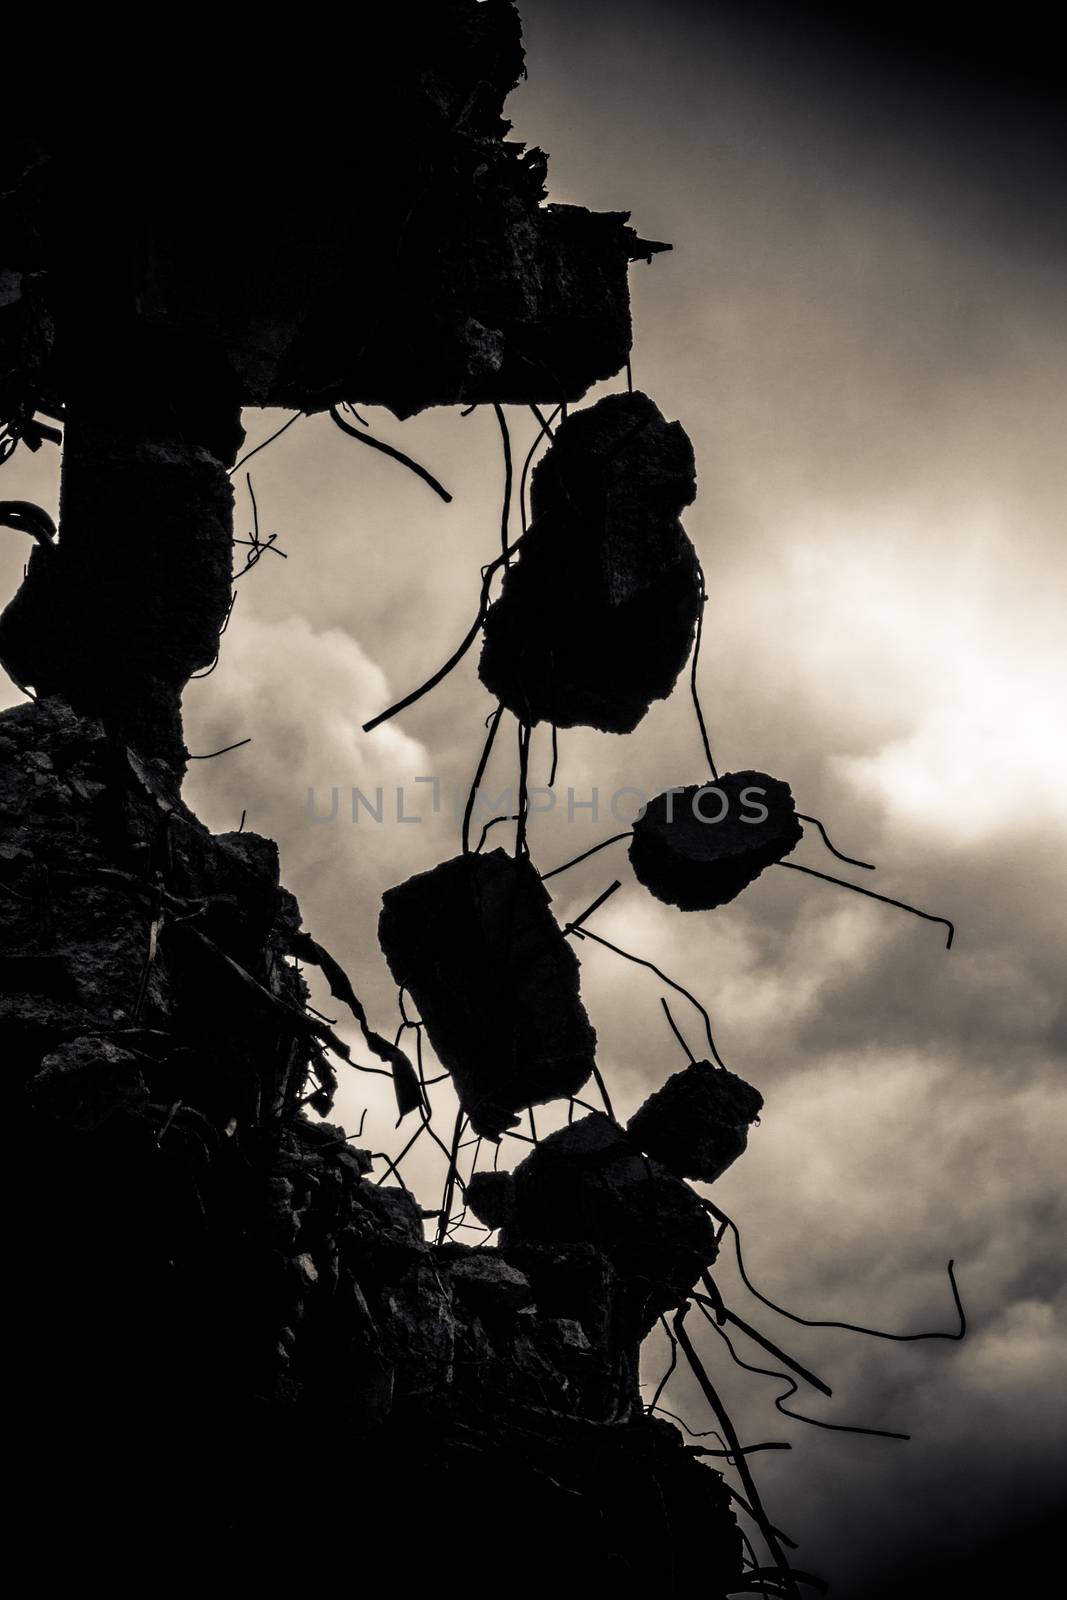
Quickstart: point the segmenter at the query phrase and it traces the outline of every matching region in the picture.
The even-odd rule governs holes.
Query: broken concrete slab
[[[532,1303],[533,1297],[529,1280],[522,1272],[508,1262],[499,1251],[486,1247],[474,1248],[454,1245],[445,1247],[437,1254],[446,1261],[457,1295],[485,1315],[514,1313]]]
[[[477,1134],[496,1140],[524,1108],[576,1093],[592,1074],[597,1039],[580,1000],[579,963],[551,912],[550,897],[528,857],[512,858],[499,848],[487,854],[472,853],[452,859],[385,892],[378,936],[394,979],[411,994],[438,1059],[452,1075],[463,1108]]]
[[[191,1564],[233,1549],[247,1569],[307,1561],[307,1541],[279,1539],[278,1500],[299,1470],[316,1528],[343,1526],[355,1503],[373,1531],[412,1515],[412,1454],[434,1486],[414,1546],[416,1585],[434,1580],[460,1501],[480,1504],[479,1559],[512,1558],[516,1512],[579,1547],[567,1575],[701,1583],[718,1596],[738,1577],[740,1545],[721,1482],[643,1415],[637,1380],[638,1285],[587,1241],[523,1245],[510,1257],[432,1249],[413,1196],[375,1183],[341,1127],[310,1122],[307,1108],[328,1114],[334,1078],[319,1044],[328,1043],[290,956],[313,956],[267,840],[210,836],[180,803],[182,683],[211,666],[230,591],[230,470],[239,450],[241,404],[282,404],[314,412],[346,398],[382,402],[404,417],[429,404],[572,399],[622,366],[630,343],[627,261],[649,253],[622,216],[544,204],[545,157],[504,139],[501,103],[523,68],[517,18],[510,0],[409,0],[375,14],[375,49],[328,53],[315,30],[245,29],[233,53],[223,31],[170,30],[167,74],[131,73],[121,55],[96,52],[93,72],[74,76],[47,117],[12,115],[0,153],[0,425],[0,454],[52,438],[34,413],[63,421],[67,457],[59,539],[37,546],[28,580],[0,625],[0,654],[44,697],[1,720],[0,981],[0,1045],[14,1094],[21,1281],[14,1355],[29,1413],[12,1446],[27,1492],[31,1544],[48,1536],[55,1506],[33,1486],[52,1479],[60,1437],[73,1550],[95,1549],[121,1506],[123,1551],[143,1573],[173,1544],[175,1505]],[[508,1104],[475,1094],[488,1122],[508,1119],[512,1102],[584,1082],[594,1044],[562,937],[527,866],[477,868],[492,881],[472,926],[504,959],[502,1014],[484,1055]],[[601,610],[626,610],[661,581],[652,544],[627,533],[624,503],[609,575],[589,580]],[[278,134],[265,161],[240,161],[261,85]],[[354,1559],[319,1542],[314,1561],[326,1581]],[[361,1579],[388,1565],[374,1538],[357,1544]],[[540,1541],[535,1575],[558,1580],[556,1541]],[[60,1091],[88,1076],[102,1104]],[[642,467],[626,493],[658,493]],[[101,1438],[115,1467],[99,1473]]]
[[[769,866],[780,861],[793,850],[803,834],[789,784],[759,771],[747,770],[724,774],[715,781],[667,790],[655,797],[635,823],[628,853],[636,878],[660,900],[686,911],[712,909],[732,901]]]
[[[64,443],[61,537],[57,545],[34,545],[23,584],[0,616],[0,657],[13,679],[43,696],[61,696],[84,716],[105,716],[128,744],[178,765],[183,757],[178,696],[191,674],[212,664],[231,595],[233,493],[223,460],[166,421],[149,433],[150,415],[124,418],[105,386],[95,402],[69,399]],[[106,556],[101,554],[100,527],[108,528]]]
[[[234,55],[197,53],[171,83],[142,84],[102,62],[84,118],[11,117],[13,136],[0,154],[4,247],[0,254],[0,414],[5,418],[64,395],[72,359],[71,324],[93,313],[110,341],[151,339],[157,353],[215,352],[241,404],[319,410],[348,399],[387,406],[404,418],[428,406],[579,398],[592,384],[621,370],[631,345],[628,266],[664,247],[639,239],[624,213],[595,214],[573,205],[545,204],[546,155],[507,137],[504,100],[525,72],[517,9],[501,0],[408,0],[375,16],[375,48],[330,61],[315,39],[240,40],[241,71],[284,86],[284,128],[267,161],[242,163],[240,206],[221,177],[247,140],[248,104],[231,90]],[[360,125],[376,129],[372,159],[352,141],[352,107],[358,105]],[[194,108],[181,86],[196,77],[200,104]]]
[[[148,94],[124,72],[96,74],[91,114],[77,118],[16,118],[0,159],[0,450],[41,444],[40,410],[63,420],[63,490],[59,540],[34,547],[23,586],[0,618],[0,658],[18,684],[106,718],[135,746],[183,766],[179,694],[191,675],[213,663],[230,596],[233,526],[229,475],[242,439],[241,406],[281,406],[314,413],[348,401],[388,406],[402,419],[430,406],[574,400],[624,366],[631,344],[628,267],[663,247],[639,239],[625,212],[596,214],[572,205],[545,204],[546,156],[506,137],[503,102],[524,71],[519,19],[513,4],[467,0],[414,0],[375,16],[375,50],[331,66],[317,49],[301,71],[292,64],[296,41],[285,44],[285,118],[305,134],[278,139],[268,160],[242,166],[240,206],[221,176],[245,141],[247,116],[226,75],[214,96],[207,85],[224,60],[217,55]],[[351,141],[351,106],[376,133],[373,160],[359,159]],[[195,76],[206,116],[177,87]],[[258,47],[242,40],[242,70]],[[255,219],[270,216],[268,247]]]
[[[511,1172],[475,1172],[466,1183],[465,1199],[474,1215],[488,1228],[496,1230],[506,1226],[514,1215],[514,1181]]]
[[[758,1118],[763,1106],[763,1095],[736,1075],[707,1061],[693,1063],[674,1075],[642,1105],[627,1123],[627,1131],[638,1146],[679,1178],[713,1182],[746,1150],[749,1126]]]
[[[680,1303],[718,1253],[714,1226],[696,1194],[657,1161],[645,1155],[624,1130],[600,1113],[591,1114],[543,1139],[515,1170],[515,1215],[502,1232],[501,1246],[507,1254],[516,1245],[590,1242],[613,1264],[620,1281],[621,1315],[632,1336],[643,1336],[664,1311]]]
[[[136,1056],[106,1039],[82,1037],[62,1042],[42,1060],[40,1069],[27,1086],[27,1097],[34,1108],[57,1118],[84,1132],[92,1132],[118,1112],[138,1110],[148,1102],[149,1094]]]
[[[488,609],[479,673],[487,688],[522,720],[565,727],[584,725],[622,734],[633,730],[654,700],[668,696],[690,653],[700,601],[700,580],[695,552],[677,518],[696,493],[691,443],[678,423],[669,423],[644,393],[611,395],[564,421],[531,480],[532,523],[514,562],[505,571],[501,597]]]

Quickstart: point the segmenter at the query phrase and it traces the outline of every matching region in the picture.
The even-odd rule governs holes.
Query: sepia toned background
[[[674,242],[674,252],[633,268],[634,378],[694,439],[700,492],[686,518],[709,588],[701,682],[719,769],[758,767],[790,781],[801,810],[821,816],[841,848],[879,865],[868,886],[955,919],[956,947],[946,953],[941,929],[795,874],[771,870],[728,908],[687,916],[656,903],[632,880],[619,844],[552,882],[557,915],[574,916],[618,875],[624,885],[591,925],[691,988],[710,1010],[721,1055],[767,1099],[747,1154],[713,1191],[744,1229],[750,1272],[765,1291],[799,1312],[906,1331],[955,1325],[944,1263],[954,1256],[972,1328],[965,1344],[891,1344],[791,1327],[749,1302],[728,1265],[720,1275],[725,1298],[834,1385],[834,1401],[811,1397],[813,1416],[912,1432],[910,1444],[813,1431],[775,1415],[773,1381],[733,1372],[709,1330],[706,1352],[746,1438],[790,1441],[793,1451],[755,1457],[770,1513],[843,1596],[915,1593],[932,1573],[959,1574],[959,1595],[986,1562],[1028,1571],[1062,1482],[1066,1365],[1063,1346],[1064,925],[1067,765],[1063,731],[1066,310],[1061,128],[1043,98],[998,80],[995,49],[969,75],[888,42],[805,25],[790,9],[523,0],[529,79],[508,102],[516,135],[550,152],[550,198],[631,212],[642,236]],[[324,418],[302,419],[249,464],[263,524],[283,548],[243,577],[217,670],[186,693],[187,744],[202,753],[250,736],[251,745],[190,769],[185,798],[213,828],[247,826],[279,840],[283,872],[311,931],[343,960],[379,1029],[397,1025],[396,997],[374,936],[382,890],[459,849],[448,806],[434,817],[420,775],[469,784],[492,706],[469,658],[431,697],[368,737],[359,725],[440,664],[475,613],[480,567],[497,549],[503,467],[492,411],[429,413],[403,425],[371,408],[371,427],[430,467],[455,496],[447,507],[398,465],[346,439]],[[558,811],[532,825],[530,845],[543,871],[618,830],[605,802],[623,784],[651,792],[704,777],[694,713],[683,687],[627,740],[578,730],[559,735]],[[587,943],[578,949],[603,1072],[623,1116],[684,1060],[664,1021],[656,978]],[[334,1117],[375,1151],[401,1148],[385,1080],[346,1074]],[[7,466],[4,493],[56,507],[56,460],[46,450]],[[418,824],[348,820],[350,788],[401,787]],[[437,1204],[442,1166],[420,1141],[403,1170],[428,1207]],[[694,1383],[679,1373],[662,1402],[698,1430],[710,1426]],[[494,795],[516,779],[514,724],[506,717],[486,785]],[[15,590],[27,550],[12,533],[0,545],[0,598]],[[603,814],[566,819],[567,787],[585,802],[598,787]],[[534,734],[531,781],[547,782],[549,736]],[[793,858],[829,872],[841,868],[809,838]],[[252,446],[286,419],[271,412],[245,418]],[[520,457],[536,429],[517,409],[508,418]],[[671,1009],[700,1054],[700,1029],[677,996]],[[311,821],[308,788],[322,811],[340,787],[338,820]],[[252,516],[242,472],[236,480],[238,532]],[[645,1374],[655,1386],[666,1352],[653,1337]],[[269,158],[270,134],[255,134],[247,158]],[[445,1133],[453,1110],[444,1084],[436,1102]],[[502,1167],[525,1153],[505,1140]],[[270,217],[253,221],[270,251]]]

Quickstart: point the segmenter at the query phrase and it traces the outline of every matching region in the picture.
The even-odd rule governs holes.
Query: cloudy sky
[[[834,1401],[810,1397],[813,1415],[912,1432],[910,1444],[816,1432],[775,1416],[771,1381],[732,1372],[709,1329],[707,1355],[746,1436],[790,1441],[793,1451],[755,1457],[771,1515],[799,1541],[798,1564],[827,1574],[841,1595],[970,1594],[973,1575],[995,1559],[1030,1575],[1063,1462],[1063,922],[1067,768],[1062,729],[1067,301],[1062,257],[1067,209],[1057,179],[1056,125],[1040,103],[955,77],[756,8],[524,0],[529,78],[508,103],[519,136],[549,151],[551,198],[632,212],[640,231],[675,248],[634,272],[634,378],[694,439],[700,492],[686,519],[709,583],[702,689],[720,770],[757,767],[789,780],[802,810],[821,816],[842,848],[879,864],[873,887],[955,919],[958,938],[948,953],[939,928],[793,873],[771,871],[727,909],[684,916],[647,897],[616,846],[553,882],[559,916],[574,915],[618,875],[624,885],[593,926],[687,984],[708,1005],[725,1062],[763,1091],[767,1110],[745,1156],[714,1190],[742,1225],[756,1282],[798,1311],[905,1331],[954,1325],[944,1263],[954,1256],[972,1327],[966,1344],[895,1345],[794,1328],[750,1303],[728,1267],[720,1274],[725,1297],[834,1385]],[[381,891],[459,848],[447,795],[470,781],[492,705],[468,660],[432,697],[368,737],[359,725],[444,660],[475,613],[479,565],[495,552],[503,469],[493,413],[429,413],[403,425],[372,409],[372,426],[434,470],[455,496],[448,507],[396,464],[345,439],[325,418],[303,419],[250,464],[263,521],[287,553],[244,576],[217,672],[186,694],[187,744],[196,753],[251,736],[251,746],[192,769],[185,796],[212,827],[248,826],[274,836],[307,925],[345,963],[379,1027],[396,1026],[396,999],[374,937]],[[704,776],[691,702],[679,692],[628,737],[561,733],[557,811],[535,820],[530,841],[542,871],[618,830],[607,803],[622,784],[649,792]],[[652,976],[584,944],[583,988],[617,1109],[626,1114],[682,1063]],[[400,1147],[378,1078],[345,1078],[336,1116],[376,1150]],[[5,493],[55,503],[54,462],[22,453],[5,471]],[[663,1401],[696,1429],[710,1427],[694,1383],[680,1373]],[[515,780],[515,726],[506,718],[488,781],[494,794]],[[391,822],[348,821],[350,789],[381,786]],[[404,1174],[432,1206],[441,1167],[416,1145]],[[26,551],[12,534],[0,549],[2,595],[14,590]],[[566,816],[567,788],[585,802],[598,789],[602,814]],[[312,822],[307,790],[327,812],[333,785],[341,791],[336,822]],[[547,781],[549,735],[536,733],[532,781]],[[416,776],[439,776],[445,804],[437,816]],[[528,415],[510,416],[517,451],[534,437]],[[285,417],[249,414],[250,444]],[[836,871],[815,841],[793,859]],[[420,823],[395,822],[396,786]],[[657,1378],[664,1352],[650,1340],[647,1376]],[[682,1001],[674,1014],[699,1043]]]

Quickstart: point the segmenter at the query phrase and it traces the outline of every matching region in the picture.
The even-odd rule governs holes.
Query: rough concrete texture
[[[580,1180],[564,1164],[562,1196],[553,1198],[554,1143],[513,1181],[534,1212],[495,1249],[428,1245],[418,1204],[405,1189],[376,1184],[369,1155],[328,1122],[308,1122],[302,1103],[321,1096],[328,1029],[304,1009],[304,982],[285,954],[299,945],[299,911],[279,883],[275,846],[253,834],[211,835],[154,781],[145,762],[55,698],[0,715],[0,1048],[9,1086],[11,1177],[19,1198],[19,1299],[13,1355],[29,1414],[14,1405],[11,1437],[28,1490],[27,1530],[54,1504],[33,1491],[46,1478],[64,1502],[64,1524],[81,1554],[102,1544],[110,1571],[157,1560],[182,1520],[176,1563],[239,1547],[243,1569],[276,1575],[298,1565],[304,1541],[278,1543],[277,1484],[297,1475],[339,1547],[320,1552],[319,1571],[336,1570],[353,1526],[364,1572],[383,1579],[400,1553],[393,1542],[399,1485],[418,1482],[420,1548],[401,1554],[410,1577],[429,1583],[454,1535],[457,1499],[481,1510],[480,1552],[501,1563],[513,1554],[516,1520],[553,1530],[525,1565],[541,1582],[552,1578],[567,1540],[579,1540],[567,1569],[590,1581],[604,1567],[641,1583],[667,1572],[721,1594],[739,1574],[740,1542],[721,1478],[688,1454],[677,1431],[644,1415],[637,1385],[637,1337],[654,1305],[671,1304],[713,1252],[692,1193],[636,1153],[620,1159],[610,1124],[571,1161],[584,1171],[604,1152],[608,1169]],[[579,1235],[563,1220],[576,1184],[593,1185]]]
[[[532,477],[532,521],[517,558],[505,573],[501,597],[489,608],[479,671],[485,686],[522,720],[566,726],[585,725],[620,734],[633,730],[654,700],[669,695],[691,649],[700,593],[697,557],[677,517],[696,495],[692,445],[678,422],[668,424],[649,397],[635,393],[609,396],[565,420]]]
[[[452,1075],[462,1105],[475,1131],[493,1140],[518,1120],[517,1113],[530,1105],[577,1093],[592,1074],[597,1039],[580,1000],[579,964],[550,910],[550,897],[528,857],[516,859],[499,850],[457,857],[388,891],[383,898],[378,937],[395,980],[411,993],[437,1057]]]
[[[319,28],[182,27],[167,32],[165,73],[98,44],[62,95],[25,118],[14,107],[20,72],[4,88],[10,131],[0,145],[0,459],[65,437],[59,537],[36,542],[25,582],[0,619],[0,659],[37,700],[0,716],[0,1046],[8,1087],[15,1390],[8,1419],[20,1535],[35,1559],[72,1563],[74,1582],[225,1575],[237,1585],[337,1582],[448,1589],[471,1579],[458,1557],[541,1584],[640,1586],[721,1596],[740,1582],[741,1542],[723,1481],[642,1407],[636,1378],[640,1335],[715,1254],[706,1219],[691,1192],[610,1125],[574,1129],[496,1191],[503,1232],[497,1249],[427,1244],[420,1207],[405,1189],[376,1182],[371,1157],[325,1120],[349,1048],[309,1008],[296,960],[317,962],[412,1105],[410,1088],[337,964],[302,928],[269,839],[210,834],[182,804],[181,690],[214,660],[231,590],[231,468],[241,444],[241,406],[381,402],[403,418],[431,404],[564,401],[622,369],[630,344],[627,264],[652,252],[619,215],[543,204],[545,156],[508,140],[501,105],[524,66],[512,0],[413,0],[374,12],[375,45],[331,50]],[[494,854],[442,867],[395,890],[382,930],[477,1128],[493,1136],[525,1105],[581,1087],[596,1043],[578,995],[577,967],[531,864]],[[640,396],[570,422],[534,485],[537,505],[584,502],[570,541],[621,676],[624,704],[598,709],[605,663],[575,681],[602,726],[634,725],[650,695],[667,693],[688,648],[695,610],[694,556],[675,519],[694,491],[688,442]],[[562,511],[542,516],[543,569],[559,571],[550,535]],[[22,539],[36,524],[20,510],[2,536]],[[643,664],[631,683],[624,644]]]
[[[524,73],[519,17],[511,0],[410,0],[374,14],[374,46],[330,52],[315,30],[245,31],[239,49],[194,52],[187,77],[177,67],[191,43],[170,39],[172,76],[144,78],[96,56],[92,113],[79,120],[11,117],[16,134],[0,155],[0,202],[12,244],[0,253],[7,304],[0,300],[0,415],[7,419],[32,387],[36,405],[65,397],[71,357],[67,332],[72,314],[112,315],[214,355],[244,404],[320,409],[345,399],[384,404],[403,417],[434,404],[574,399],[622,367],[631,343],[627,267],[659,247],[639,240],[623,213],[592,214],[577,206],[544,206],[545,154],[508,139],[503,100]],[[278,135],[253,154],[248,135],[258,116],[246,93],[259,71]],[[192,116],[186,85],[195,77],[197,106]]]
[[[318,411],[345,400],[386,405],[403,418],[430,405],[573,399],[623,367],[630,347],[628,264],[661,248],[639,240],[624,215],[544,203],[545,155],[506,138],[503,101],[524,71],[519,18],[510,0],[412,0],[375,18],[375,48],[330,60],[292,36],[270,68],[284,74],[286,116],[309,131],[273,142],[269,159],[242,167],[238,187],[219,181],[220,161],[247,141],[248,111],[234,95],[223,56],[196,60],[199,112],[192,117],[185,89],[96,65],[92,111],[79,123],[33,117],[0,150],[0,421],[6,443],[40,444],[38,408],[67,422],[59,546],[33,550],[26,582],[0,621],[0,658],[15,679],[113,723],[126,739],[181,766],[180,692],[190,675],[213,661],[228,598],[233,512],[226,473],[240,444],[239,407],[266,404]],[[241,46],[241,77],[272,47],[252,38]],[[373,158],[356,154],[352,116],[373,133]]]
[[[636,877],[659,899],[686,911],[712,909],[733,900],[770,865],[779,862],[794,849],[803,834],[789,785],[755,770],[724,774],[714,782],[665,791],[653,799],[635,824],[628,854]]]
[[[102,717],[140,750],[179,767],[183,758],[179,696],[190,675],[214,662],[231,592],[233,495],[226,469],[241,435],[235,407],[220,429],[200,428],[210,441],[202,444],[180,418],[151,417],[149,406],[125,418],[106,392],[68,403],[64,443],[60,535],[58,544],[34,544],[23,584],[0,617],[0,658],[15,681],[44,695],[60,695],[86,715]],[[230,434],[221,444],[211,431]]]
[[[763,1096],[737,1075],[705,1061],[693,1063],[674,1075],[640,1107],[627,1124],[627,1131],[639,1147],[680,1178],[714,1182],[746,1150],[749,1126],[757,1119],[763,1106]]]
[[[514,1171],[514,1210],[501,1235],[505,1249],[524,1244],[555,1245],[594,1241],[611,1263],[619,1279],[617,1312],[628,1339],[642,1338],[666,1309],[680,1303],[718,1253],[714,1226],[698,1198],[690,1188],[641,1152],[640,1147],[604,1115],[593,1113],[544,1139]]]
[[[301,1039],[307,1040],[303,982],[284,955],[300,919],[293,899],[279,886],[276,846],[253,835],[212,836],[156,779],[149,764],[57,698],[3,712],[0,722],[0,923],[0,1043],[9,1072],[34,1087],[41,1104],[81,1106],[83,1082],[87,1098],[78,1120],[99,1119],[109,1096],[140,1104],[131,1059],[152,1091],[152,1115],[162,1116],[176,1099],[207,1111],[222,1126],[265,1103],[292,1112],[298,1092],[296,1061]],[[93,1110],[88,1077],[94,1076],[104,1103]],[[256,1003],[234,1005],[247,992]]]

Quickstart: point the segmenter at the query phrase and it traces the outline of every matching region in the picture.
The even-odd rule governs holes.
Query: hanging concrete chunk
[[[246,108],[230,92],[233,64],[225,49],[192,53],[170,83],[144,84],[117,63],[98,63],[91,106],[62,120],[34,118],[25,136],[13,111],[0,159],[0,417],[25,419],[37,404],[68,398],[69,366],[87,354],[75,319],[95,318],[93,354],[124,340],[148,342],[141,385],[175,349],[216,353],[223,381],[247,404],[318,410],[347,399],[387,405],[403,418],[431,405],[580,397],[592,383],[620,371],[631,345],[628,266],[667,247],[639,238],[625,212],[593,213],[573,205],[545,204],[547,157],[509,137],[503,102],[525,73],[519,16],[512,4],[464,0],[407,0],[375,12],[375,49],[328,55],[315,39],[292,33],[251,41],[242,68],[261,83],[285,80],[285,120],[297,136],[277,141],[268,161],[244,163],[240,208],[212,172],[238,159],[247,137]],[[350,138],[353,105],[376,134],[372,160],[355,156]],[[202,104],[192,107],[185,87],[194,68]],[[162,393],[178,388],[167,366],[158,376]],[[270,217],[271,241],[265,249],[257,221]]]
[[[549,895],[528,858],[514,859],[499,849],[490,853],[459,856],[386,892],[379,924],[379,940],[395,980],[411,994],[439,1060],[451,1073],[462,1105],[476,1133],[496,1140],[525,1107],[576,1093],[592,1074],[596,1037],[580,1000],[578,962],[551,913]]]
[[[515,1246],[589,1242],[603,1252],[620,1276],[622,1313],[631,1334],[644,1335],[662,1312],[679,1303],[717,1254],[715,1230],[699,1199],[690,1188],[641,1151],[627,1133],[601,1114],[590,1114],[544,1139],[514,1171],[514,1215],[501,1232],[501,1247],[507,1252]]]
[[[746,1150],[749,1127],[763,1108],[763,1095],[739,1077],[702,1060],[673,1075],[635,1112],[626,1129],[638,1146],[680,1178],[713,1182]]]
[[[474,1173],[467,1182],[465,1193],[466,1202],[475,1216],[487,1227],[496,1230],[506,1226],[514,1214],[514,1181],[511,1172],[487,1171]]]
[[[687,911],[712,909],[731,901],[769,866],[780,861],[793,850],[803,835],[789,785],[764,773],[750,770],[722,775],[715,783],[668,790],[653,799],[635,826],[628,856],[636,876],[658,899]]]
[[[533,520],[517,558],[505,574],[502,594],[488,612],[479,674],[488,689],[521,719],[625,733],[638,725],[653,700],[669,696],[690,652],[699,605],[697,555],[677,518],[696,493],[692,444],[678,422],[668,423],[646,394],[615,394],[568,418],[559,428],[550,449],[533,474],[531,497]]]
[[[0,662],[22,688],[61,696],[81,715],[104,718],[126,743],[177,768],[185,761],[178,698],[189,676],[212,665],[229,604],[234,532],[230,473],[240,447],[242,406],[277,406],[313,413],[350,401],[387,406],[401,419],[432,406],[576,399],[624,367],[631,344],[628,266],[667,247],[639,238],[624,213],[545,203],[546,155],[507,136],[504,99],[524,74],[519,14],[507,0],[407,0],[375,11],[375,48],[331,55],[291,31],[242,43],[242,69],[249,82],[284,83],[287,136],[276,140],[268,160],[242,163],[240,206],[220,174],[232,170],[247,142],[247,110],[231,92],[232,62],[219,41],[205,54],[190,36],[188,61],[149,85],[116,61],[95,63],[90,101],[61,118],[19,117],[5,94],[5,136],[0,147],[0,463],[20,440],[32,451],[61,433],[35,413],[63,420],[64,466],[60,539],[36,545],[22,589],[0,617]],[[373,156],[354,153],[352,107],[375,133]]]

